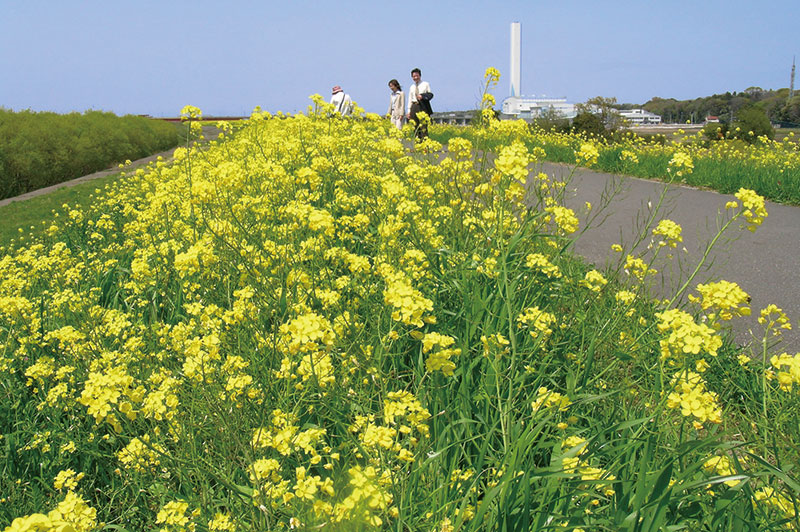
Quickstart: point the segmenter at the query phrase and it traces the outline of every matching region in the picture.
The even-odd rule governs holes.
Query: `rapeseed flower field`
[[[671,141],[663,135],[643,136],[629,130],[602,137],[588,136],[584,133],[566,133],[543,129],[537,126],[510,129],[487,138],[479,133],[465,132],[457,126],[438,126],[432,130],[433,137],[442,143],[455,136],[466,136],[481,148],[495,149],[499,146],[516,141],[523,142],[531,150],[539,148],[545,151],[547,160],[583,166],[607,172],[685,183],[694,186],[710,188],[723,193],[733,194],[741,188],[752,190],[764,198],[777,202],[800,205],[800,145],[792,133],[781,141],[775,141],[763,136],[749,142],[728,138],[710,140],[701,132]]]
[[[65,211],[35,240],[6,249],[0,260],[0,527],[7,532],[40,531],[492,530],[656,530],[671,526],[693,530],[797,529],[799,355],[745,356],[725,341],[725,322],[750,311],[744,291],[731,283],[698,285],[687,307],[651,299],[647,281],[667,251],[685,239],[676,223],[662,218],[652,229],[655,253],[643,257],[620,253],[620,275],[587,266],[568,252],[581,215],[562,205],[565,184],[536,169],[547,148],[500,142],[493,158],[465,137],[414,144],[379,116],[338,119],[317,96],[306,114],[272,116],[257,109],[243,125],[222,124],[220,139],[176,149],[172,163],[160,161],[101,191],[90,209]],[[762,197],[744,188],[726,212],[726,230],[741,221],[756,229],[766,215]],[[488,119],[476,136],[499,140],[528,130],[523,123],[501,123]],[[791,326],[780,308],[761,309],[765,338]],[[575,147],[575,157],[592,164],[604,148],[584,142]],[[675,172],[690,172],[694,153],[670,157]],[[194,127],[202,114],[195,107],[183,111]]]

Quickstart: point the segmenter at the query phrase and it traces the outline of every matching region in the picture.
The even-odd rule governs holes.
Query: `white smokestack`
[[[511,22],[510,57],[510,97],[521,97],[520,74],[520,22]]]

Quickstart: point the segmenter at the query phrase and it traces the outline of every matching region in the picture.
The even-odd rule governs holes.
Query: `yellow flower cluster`
[[[657,273],[657,269],[652,268],[640,258],[627,254],[624,269],[628,274],[636,277],[637,279],[642,280],[649,275],[654,275]]]
[[[783,330],[791,330],[792,326],[788,318],[784,312],[774,304],[771,304],[760,311],[758,322],[766,327],[766,332],[772,331],[774,336],[779,336]]]
[[[425,362],[426,368],[429,372],[440,371],[446,376],[452,376],[456,366],[450,357],[455,357],[461,355],[461,349],[450,347],[456,342],[453,337],[443,335],[433,332],[431,333],[426,333],[422,339],[423,349],[423,354],[429,354]]]
[[[694,164],[692,158],[688,153],[681,151],[676,151],[668,163],[667,173],[668,172],[678,177],[681,177],[692,172],[694,168]]]
[[[691,301],[699,303],[704,311],[711,309],[717,309],[719,319],[726,321],[738,316],[749,316],[751,312],[749,305],[750,297],[735,283],[722,280],[723,281],[705,284],[698,284],[696,288],[700,294],[701,298],[692,295],[688,296]],[[713,321],[717,318],[717,314],[713,313],[709,315],[709,319]]]
[[[634,302],[636,298],[636,294],[630,291],[624,290],[620,290],[615,293],[615,300],[620,303],[624,305],[629,305]]]
[[[510,342],[506,337],[499,333],[495,333],[489,336],[483,335],[481,337],[481,342],[483,346],[483,356],[488,357],[493,353],[495,357],[497,357],[508,354],[510,351],[509,347]]]
[[[526,256],[526,265],[527,267],[540,272],[550,278],[561,278],[562,275],[558,267],[550,262],[546,256],[540,253],[533,253]]]
[[[691,315],[684,311],[672,309],[655,314],[659,321],[657,326],[659,331],[663,333],[668,333],[668,337],[660,339],[661,354],[662,358],[676,364],[682,362],[687,354],[692,354],[696,355],[702,352],[716,357],[718,349],[722,346],[722,340],[711,328],[704,324],[698,324]]]
[[[683,241],[681,233],[682,229],[680,225],[671,220],[666,219],[660,221],[656,228],[653,229],[653,235],[664,237],[659,242],[659,246],[668,246],[674,248],[678,245],[677,244]]]
[[[559,229],[565,234],[570,234],[575,232],[578,228],[579,222],[572,209],[558,205],[554,205],[546,208],[545,211],[552,215]],[[550,217],[548,216],[546,221],[550,221]]]
[[[288,352],[292,354],[303,353],[326,348],[333,344],[335,338],[335,334],[329,321],[313,312],[296,317],[288,323],[281,326],[280,331],[285,337]]]
[[[433,312],[433,302],[416,289],[412,285],[402,273],[386,273],[385,275],[387,285],[384,291],[384,300],[387,305],[391,305],[395,309],[392,314],[392,319],[407,325],[417,327],[422,327],[426,319],[430,321],[427,313]]]
[[[772,487],[765,487],[758,490],[754,493],[754,499],[765,506],[770,507],[778,511],[782,518],[790,520],[794,520],[797,515],[797,509],[795,504],[792,499],[781,493]]]
[[[386,515],[393,501],[393,497],[390,490],[392,482],[388,472],[381,473],[373,466],[362,467],[357,465],[348,471],[350,478],[349,485],[352,489],[351,493],[338,504],[334,510],[333,522],[341,522],[351,520],[362,522],[374,527],[380,527],[383,523],[382,515]]]
[[[585,274],[584,279],[580,280],[578,284],[581,286],[585,287],[594,292],[600,292],[602,289],[608,282],[605,278],[599,271],[595,270],[591,270]]]
[[[431,416],[427,409],[425,409],[414,395],[406,391],[401,391],[397,392],[390,392],[384,402],[384,411],[383,411],[385,422],[393,426],[404,421],[408,423],[408,425],[403,424],[399,426],[399,431],[404,434],[410,434],[412,429],[424,436],[429,434],[427,423]]]
[[[770,362],[776,372],[778,383],[781,389],[788,392],[792,391],[794,385],[800,385],[800,352],[792,356],[787,353],[782,354],[771,357]]]
[[[147,473],[155,471],[160,464],[160,456],[165,453],[165,449],[160,444],[151,442],[149,435],[146,434],[139,438],[133,438],[130,443],[117,453],[117,457],[124,467],[140,473]]]
[[[194,106],[186,105],[181,109],[180,114],[182,119],[200,120],[202,117],[202,111],[198,108]]]
[[[484,79],[488,82],[495,84],[499,81],[500,77],[500,71],[494,67],[488,67],[484,74]]]
[[[594,143],[584,142],[581,145],[579,150],[575,152],[575,157],[577,164],[590,167],[596,164],[600,154],[598,148]]]
[[[549,339],[553,332],[552,327],[556,322],[556,318],[552,313],[542,310],[537,306],[525,308],[522,313],[517,316],[516,320],[519,328],[527,328],[530,335],[534,340],[538,340],[544,342]]]
[[[55,509],[46,514],[32,514],[28,516],[14,519],[4,532],[89,532],[99,529],[100,525],[97,521],[96,510],[90,507],[85,500],[72,491],[68,491],[63,501],[59,503]]]
[[[587,459],[587,451],[588,443],[585,439],[578,436],[570,436],[563,441],[561,445],[561,449],[565,454],[561,457],[562,471],[578,475],[582,481],[591,481],[591,487],[595,489],[600,489],[605,496],[613,496],[615,492],[613,488],[613,482],[617,478],[612,474],[603,468],[592,466]]]
[[[135,415],[131,401],[140,402],[144,391],[141,387],[132,390],[134,379],[128,374],[123,366],[110,367],[104,372],[91,372],[86,380],[84,389],[78,402],[87,407],[89,415],[93,416],[98,424],[107,420],[117,431],[121,433],[121,426],[116,416],[112,411],[119,404],[119,410],[131,419],[135,419]]]
[[[502,148],[494,163],[497,171],[500,175],[510,176],[520,184],[525,184],[529,173],[528,166],[530,162],[529,154],[525,145],[520,142],[516,142],[511,145]],[[495,184],[500,182],[499,176],[495,179]]]
[[[208,523],[208,528],[210,532],[236,532],[236,526],[229,515],[221,512],[215,515]]]
[[[633,151],[629,150],[622,150],[620,153],[620,160],[624,162],[629,162],[635,164],[639,162],[638,156]]]
[[[753,191],[745,188],[740,188],[735,197],[741,201],[744,208],[742,213],[746,220],[748,230],[754,232],[768,215],[765,206],[765,202],[764,198]]]
[[[716,393],[707,391],[705,382],[699,374],[690,371],[677,373],[671,381],[672,392],[667,396],[667,407],[680,410],[683,416],[697,418],[693,423],[696,428],[701,428],[703,422],[722,423],[722,413]]]
[[[195,528],[195,523],[191,522],[191,518],[200,512],[197,511],[187,515],[189,505],[184,501],[172,501],[165,504],[158,512],[156,518],[156,524],[164,525],[159,532],[194,532]]]
[[[535,413],[541,409],[553,407],[560,411],[566,411],[567,409],[572,403],[568,396],[552,391],[546,387],[540,387],[537,391],[536,399],[532,403],[532,408]]]
[[[727,476],[731,476],[736,474],[737,472],[731,459],[723,455],[713,456],[704,462],[702,468],[708,475]],[[730,487],[736,486],[741,481],[737,480],[727,480],[723,483]]]
[[[69,491],[73,491],[77,489],[77,484],[81,479],[85,477],[85,472],[77,473],[71,469],[61,471],[57,474],[54,480],[54,488],[59,491],[66,489]]]

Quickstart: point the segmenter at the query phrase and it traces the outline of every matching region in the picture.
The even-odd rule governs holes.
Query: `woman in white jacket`
[[[387,113],[389,116],[393,125],[399,129],[402,129],[404,118],[404,111],[405,107],[404,94],[399,83],[396,79],[393,79],[387,84],[392,91],[390,98],[389,108]]]

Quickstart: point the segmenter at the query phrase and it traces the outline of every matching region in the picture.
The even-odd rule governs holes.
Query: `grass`
[[[75,209],[82,210],[88,208],[93,202],[96,194],[107,185],[116,182],[122,177],[121,172],[71,186],[66,186],[47,193],[27,199],[15,201],[0,207],[0,219],[5,220],[0,227],[0,249],[13,243],[21,243],[29,233],[38,234],[44,230],[50,222],[54,220],[57,212],[61,211],[64,203]]]
[[[790,140],[796,143],[800,142],[800,128],[779,128],[775,130],[775,140],[780,141],[794,133]]]
[[[655,142],[636,136],[624,136],[616,140],[589,138],[579,134],[554,133],[527,127],[520,121],[519,125],[512,123],[501,123],[497,132],[486,134],[477,129],[438,125],[431,128],[431,136],[440,142],[447,143],[450,138],[462,135],[473,140],[481,149],[492,150],[516,140],[522,140],[530,149],[539,148],[545,151],[540,155],[544,160],[572,164],[576,163],[576,154],[584,144],[591,144],[599,153],[599,157],[589,166],[595,170],[652,179],[662,179],[671,175],[668,171],[673,157],[678,151],[689,156],[694,167],[681,172],[680,181],[691,186],[705,187],[724,193],[733,193],[742,188],[751,189],[770,200],[791,205],[800,205],[800,152],[791,142],[769,141],[750,144],[740,140],[725,140],[710,142],[702,137],[690,136],[680,141],[671,140],[672,135],[667,135],[667,142]]]

